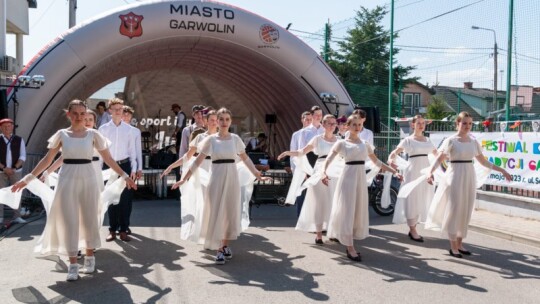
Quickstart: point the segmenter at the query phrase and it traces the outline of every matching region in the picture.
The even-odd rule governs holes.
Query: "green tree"
[[[385,7],[378,6],[371,10],[362,7],[356,12],[354,28],[349,29],[344,40],[338,42],[338,51],[330,49],[328,63],[344,84],[355,103],[368,106],[375,105],[379,106],[381,115],[385,117],[387,113],[389,76],[389,54],[390,32],[383,27],[382,20],[388,12]],[[417,78],[407,78],[414,66],[402,66],[394,62],[394,92],[397,92],[400,78],[403,85]],[[394,48],[394,56],[398,53],[400,49]],[[399,36],[395,33],[394,40]],[[394,103],[393,108],[397,109]]]
[[[446,106],[447,102],[443,96],[435,95],[431,97],[431,101],[428,105],[427,110],[427,115],[426,115],[428,119],[440,120],[448,116],[450,114],[445,110],[447,110]]]

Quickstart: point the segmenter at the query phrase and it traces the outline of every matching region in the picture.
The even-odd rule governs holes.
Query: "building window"
[[[402,93],[403,109],[404,115],[407,116],[412,116],[418,114],[420,110],[421,104],[421,94],[419,93]]]

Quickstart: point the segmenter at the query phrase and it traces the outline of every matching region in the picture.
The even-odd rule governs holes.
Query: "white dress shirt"
[[[290,151],[295,151],[299,149],[299,140],[303,129],[299,129],[301,130],[298,130],[292,134],[290,145]],[[292,171],[294,171],[295,167],[295,165],[293,161],[294,157],[290,157],[290,166]]]
[[[129,158],[133,172],[137,170],[137,157],[135,139],[135,133],[132,126],[129,125],[122,121],[117,127],[111,119],[111,121],[100,127],[99,132],[112,142],[109,148],[112,158],[116,161],[120,161]]]
[[[193,131],[198,128],[202,128],[204,126],[200,126],[196,124],[192,124],[190,125],[185,127],[182,131],[182,137],[178,155],[181,157],[189,150],[189,142],[190,136]]]
[[[12,162],[11,145],[10,139],[4,135],[2,133],[1,136],[4,141],[7,145],[6,149],[6,166],[7,168],[11,168],[10,166]],[[21,143],[19,160],[25,161],[26,159],[26,155],[25,144],[24,139],[21,138]],[[22,171],[22,168],[20,168],[14,171],[18,172]],[[18,160],[15,160],[13,162],[14,165]]]
[[[324,134],[324,129],[321,123],[318,128],[312,124],[301,130],[301,134],[299,138],[299,144],[298,149],[302,149],[303,148],[309,143],[311,139],[318,135]]]
[[[142,146],[141,133],[140,129],[137,128],[132,126],[132,130],[134,134],[134,141],[136,152],[137,171],[141,171],[143,170],[142,153]]]

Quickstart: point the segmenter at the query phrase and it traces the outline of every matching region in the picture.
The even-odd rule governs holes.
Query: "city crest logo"
[[[131,39],[137,37],[142,36],[143,32],[142,24],[141,23],[144,18],[142,15],[137,15],[130,11],[128,14],[118,16],[121,20],[120,29],[119,27],[120,34],[128,37]]]
[[[259,35],[261,40],[266,44],[275,44],[279,39],[279,31],[273,26],[269,24],[263,24],[260,28]]]

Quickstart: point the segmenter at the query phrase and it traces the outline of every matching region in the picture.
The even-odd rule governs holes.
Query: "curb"
[[[490,227],[470,223],[469,228],[474,231],[511,241],[520,243],[540,248],[540,239],[530,237],[521,235],[517,235],[511,232],[504,231]]]

